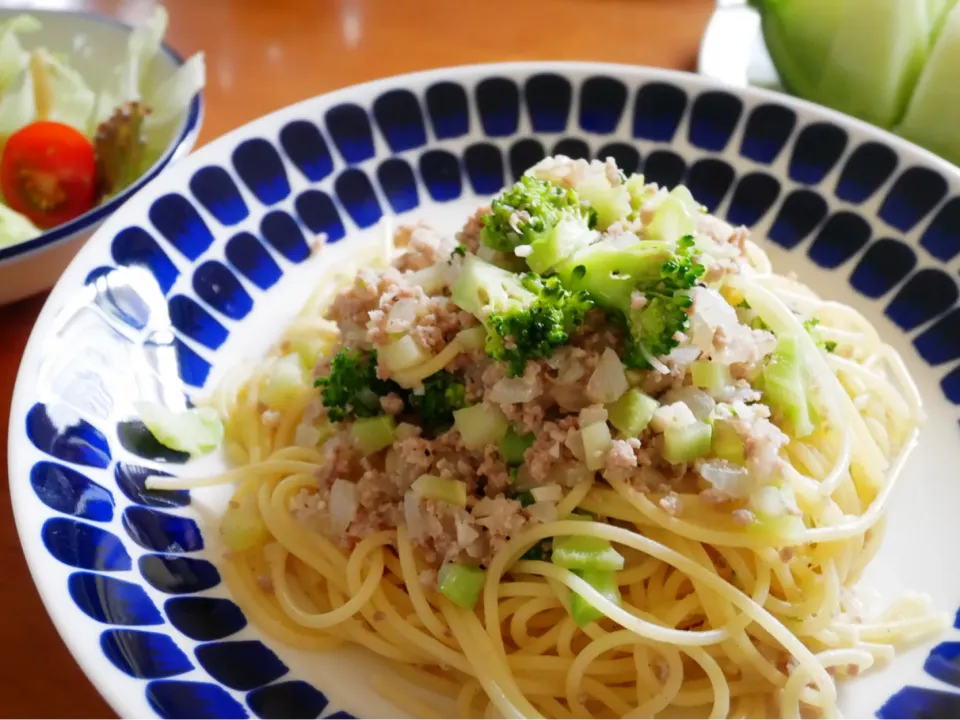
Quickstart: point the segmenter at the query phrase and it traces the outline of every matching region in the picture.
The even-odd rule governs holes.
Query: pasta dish
[[[941,630],[945,622],[921,595],[908,594],[881,611],[870,611],[853,589],[881,542],[890,495],[923,420],[920,396],[902,361],[858,311],[819,297],[794,278],[777,274],[747,232],[708,214],[683,186],[668,190],[621,172],[612,160],[590,162],[557,156],[540,162],[449,237],[422,224],[399,228],[354,267],[330,271],[262,363],[236,369],[215,392],[194,428],[222,427],[222,445],[233,469],[201,479],[152,478],[151,488],[190,488],[229,483],[236,488],[220,522],[223,576],[247,616],[279,642],[319,652],[347,644],[362,646],[392,663],[397,673],[372,679],[378,692],[415,717],[445,717],[437,696],[448,696],[462,717],[832,717],[838,715],[836,682],[891,659],[897,647]],[[170,417],[144,418],[160,439],[176,443]]]

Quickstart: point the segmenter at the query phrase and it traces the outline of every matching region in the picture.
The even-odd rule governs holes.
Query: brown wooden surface
[[[200,144],[270,111],[326,91],[384,76],[450,65],[500,61],[551,59],[609,61],[693,70],[700,37],[713,6],[712,0],[167,0],[170,19],[167,41],[185,56],[203,49],[207,57],[206,114]],[[113,714],[71,658],[42,607],[22,557],[6,491],[0,493],[0,713],[4,717],[109,717]],[[21,354],[45,297],[37,297],[0,309],[0,472],[7,473],[6,442],[10,400]],[[64,0],[36,5],[98,10],[135,23],[155,5],[149,0]],[[0,0],[0,5],[17,5],[17,1]]]

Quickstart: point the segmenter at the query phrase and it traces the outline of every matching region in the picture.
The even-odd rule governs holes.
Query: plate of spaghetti
[[[783,717],[953,717],[960,711],[954,613],[960,603],[960,582],[946,563],[960,536],[955,520],[960,347],[956,261],[960,253],[960,174],[955,167],[887,134],[829,111],[764,91],[720,89],[694,76],[639,68],[578,63],[534,63],[451,69],[389,79],[316,98],[263,118],[209,145],[139,193],[81,252],[51,295],[27,349],[11,412],[11,487],[24,549],[47,608],[78,661],[121,715],[173,717]]]

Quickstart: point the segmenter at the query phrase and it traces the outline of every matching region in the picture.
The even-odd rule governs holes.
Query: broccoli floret
[[[526,259],[528,266],[536,273],[546,273],[556,264],[593,239],[592,229],[596,223],[596,212],[582,203],[577,191],[528,175],[506,190],[492,202],[490,213],[484,217],[481,238],[484,244],[498,252],[511,253],[520,245],[530,245],[532,250]]]
[[[452,291],[452,299],[457,306],[479,318],[487,331],[486,352],[490,357],[508,363],[511,375],[521,374],[528,360],[551,357],[555,349],[567,343],[571,332],[582,323],[586,312],[593,307],[593,301],[586,292],[566,289],[557,277],[544,278],[532,273],[518,275],[499,268],[472,255],[468,255]]]
[[[803,322],[804,327],[818,347],[829,353],[835,352],[838,343],[832,341],[827,341],[823,339],[818,328],[820,321],[816,318],[811,318]]]
[[[117,193],[129,185],[141,175],[146,144],[143,134],[143,122],[151,110],[139,102],[128,102],[117,108],[110,117],[97,127],[93,142],[95,153],[98,197],[103,198]]]
[[[437,432],[450,427],[453,423],[453,412],[466,406],[466,390],[464,378],[446,371],[441,371],[423,380],[423,395],[411,394],[408,399],[409,405],[419,414],[421,426],[430,432]]]
[[[315,380],[315,386],[322,387],[321,396],[329,418],[336,422],[352,417],[373,417],[383,413],[379,398],[395,391],[402,396],[406,392],[394,382],[380,379],[377,374],[377,355],[375,351],[353,351],[342,348],[332,360],[329,376]]]
[[[650,367],[648,357],[666,355],[678,344],[673,335],[684,330],[690,325],[687,310],[692,303],[688,290],[695,286],[705,270],[693,257],[694,242],[692,236],[684,236],[675,246],[661,241],[636,241],[626,245],[617,240],[604,240],[581,251],[558,268],[558,275],[569,289],[587,291],[624,331],[625,345],[624,362],[629,368],[645,369]],[[634,303],[635,292],[643,295],[643,302]]]

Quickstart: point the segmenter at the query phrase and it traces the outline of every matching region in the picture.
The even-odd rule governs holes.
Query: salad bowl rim
[[[109,200],[91,209],[70,221],[43,232],[35,238],[0,248],[0,266],[13,259],[19,259],[50,248],[72,238],[82,232],[96,226],[117,210],[133,195],[164,170],[175,158],[189,153],[195,143],[203,122],[204,112],[203,93],[201,89],[192,99],[179,129],[158,160],[139,178]],[[33,8],[18,9],[11,8],[0,10],[3,14],[12,16],[22,14],[39,16],[68,15],[88,18],[105,25],[110,25],[123,30],[128,34],[134,30],[134,26],[118,18],[93,10],[57,10]],[[165,41],[160,44],[160,51],[170,59],[176,68],[183,66],[185,61],[182,55]]]

